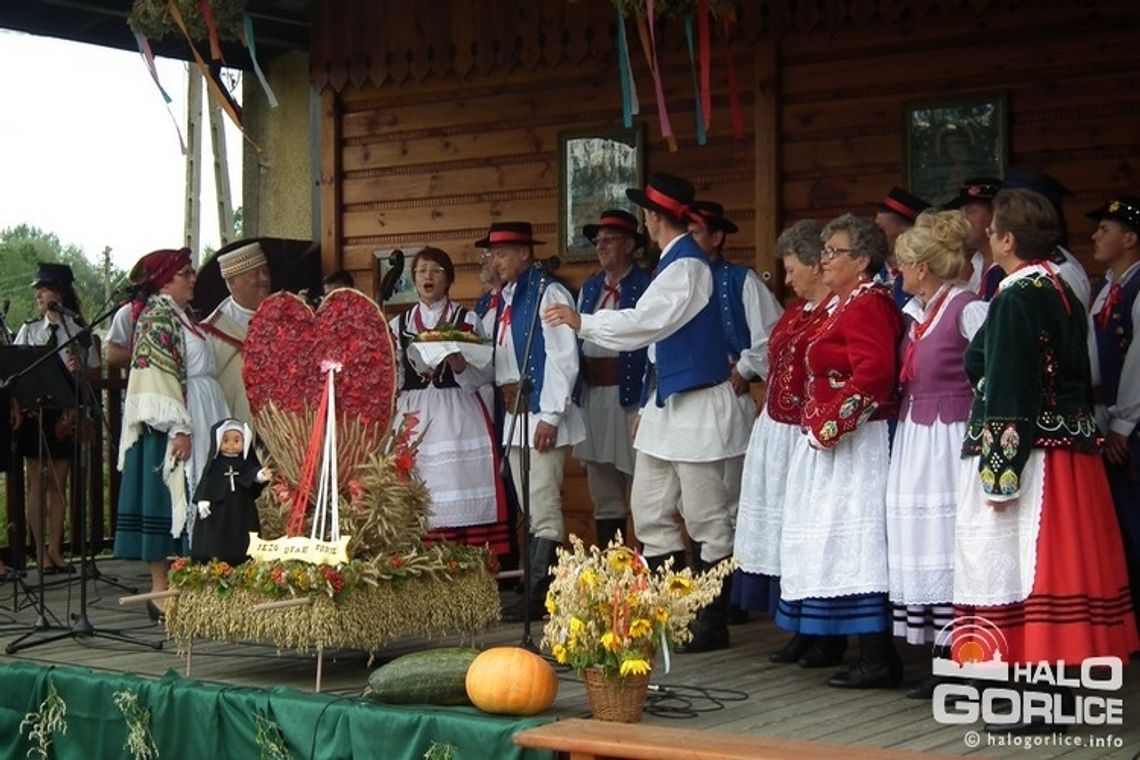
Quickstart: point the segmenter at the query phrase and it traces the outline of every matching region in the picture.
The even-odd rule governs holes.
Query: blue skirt
[[[891,612],[886,593],[869,593],[829,598],[813,598],[791,601],[780,599],[775,619],[778,626],[793,632],[811,635],[853,635],[889,631],[891,622]]]
[[[731,602],[741,609],[746,610],[753,610],[765,613],[771,617],[775,618],[780,597],[779,577],[736,570],[732,577],[731,596]]]
[[[147,428],[140,439],[134,443],[125,456],[118,501],[114,551],[115,558],[139,560],[151,562],[164,560],[172,556],[185,554],[185,536],[178,539],[171,537],[172,511],[170,494],[162,476],[168,436],[164,433]]]

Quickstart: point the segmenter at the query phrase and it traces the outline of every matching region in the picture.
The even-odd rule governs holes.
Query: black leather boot
[[[528,596],[525,592],[525,578],[523,594],[519,600],[502,611],[502,622],[522,622],[528,614],[531,621],[540,621],[545,614],[545,597],[551,581],[549,570],[555,564],[556,550],[561,543],[548,539],[530,536],[530,552],[531,592]]]
[[[623,531],[623,539],[629,538],[624,535],[626,524],[626,519],[622,518],[616,518],[614,519],[600,519],[595,521],[596,525],[596,545],[603,550],[613,541],[619,531]]]
[[[899,686],[902,679],[902,663],[893,645],[893,641],[888,631],[859,635],[860,652],[856,666],[835,673],[828,681],[829,686],[841,688],[891,688]]]
[[[1030,735],[1058,733],[1063,735],[1069,731],[1069,724],[1047,722],[1043,719],[1035,716],[1029,722],[1009,723],[984,723],[984,730],[990,734],[1017,735]],[[1066,715],[1072,715],[1075,711],[1075,695],[1071,688],[1060,686],[1034,685],[1029,688],[1035,691],[1043,691],[1061,695],[1061,711]]]
[[[731,588],[727,578],[720,591],[710,604],[698,613],[691,627],[693,637],[689,642],[677,646],[676,651],[683,654],[712,651],[726,648],[730,645],[727,619],[730,600]],[[702,572],[713,567],[728,558],[724,558],[711,562],[701,560],[699,543],[694,542],[694,571]]]
[[[773,663],[780,664],[788,664],[796,662],[804,657],[815,641],[816,637],[799,633],[796,633],[781,649],[769,655],[768,660]]]
[[[811,645],[807,650],[798,660],[799,667],[810,668],[833,667],[842,664],[847,647],[847,636],[813,636]]]

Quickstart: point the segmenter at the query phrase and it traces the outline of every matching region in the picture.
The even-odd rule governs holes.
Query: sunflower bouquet
[[[695,576],[690,569],[673,569],[671,558],[652,570],[642,555],[622,544],[620,534],[604,549],[585,546],[581,539],[571,535],[572,550],[560,549],[545,603],[549,615],[541,645],[561,664],[568,665],[580,673],[592,667],[599,667],[606,678],[648,674],[659,650],[690,640],[689,626],[698,611],[712,602],[735,563],[723,562],[707,572]]]

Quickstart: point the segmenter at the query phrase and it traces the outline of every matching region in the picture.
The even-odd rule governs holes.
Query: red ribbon
[[[1119,282],[1113,282],[1109,288],[1108,293],[1100,311],[1098,313],[1096,318],[1099,325],[1102,329],[1107,329],[1111,320],[1113,311],[1120,301],[1123,296],[1123,290]]]
[[[318,462],[321,454],[326,419],[328,408],[329,386],[327,382],[314,418],[314,422],[298,482],[287,525],[287,536],[300,536],[303,532],[306,513]]]
[[[493,244],[498,243],[507,243],[520,242],[529,244],[533,242],[533,237],[529,234],[523,232],[507,231],[493,231],[488,236],[488,242]]]
[[[499,336],[499,345],[504,345],[505,343],[506,332],[510,325],[512,312],[511,305],[507,304],[504,308],[500,317]]]
[[[610,302],[611,297],[615,307],[620,304],[620,287],[612,286],[603,281],[603,296],[595,311],[601,311]]]
[[[218,37],[217,28],[213,17],[211,8],[208,0],[199,0],[199,8],[207,29],[211,55],[213,60],[220,61],[224,63]]]
[[[677,152],[677,143],[672,131],[667,111],[656,51],[654,19],[654,0],[647,0],[646,8],[648,19],[648,29],[645,15],[637,14],[638,28],[643,50],[654,81],[659,119],[662,135],[666,142],[670,152]]]
[[[625,219],[620,217],[612,216],[602,216],[599,221],[599,227],[616,227],[628,230],[635,233],[637,232],[637,223]]]
[[[696,214],[686,205],[656,190],[651,186],[647,186],[645,190],[646,198],[655,204],[669,211],[675,216],[679,218],[695,221],[701,221],[700,214]]]

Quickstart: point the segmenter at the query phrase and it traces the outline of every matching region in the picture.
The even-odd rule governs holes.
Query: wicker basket
[[[605,677],[600,667],[590,667],[582,673],[590,706],[595,720],[631,723],[640,722],[650,679],[649,674],[620,677]]]

